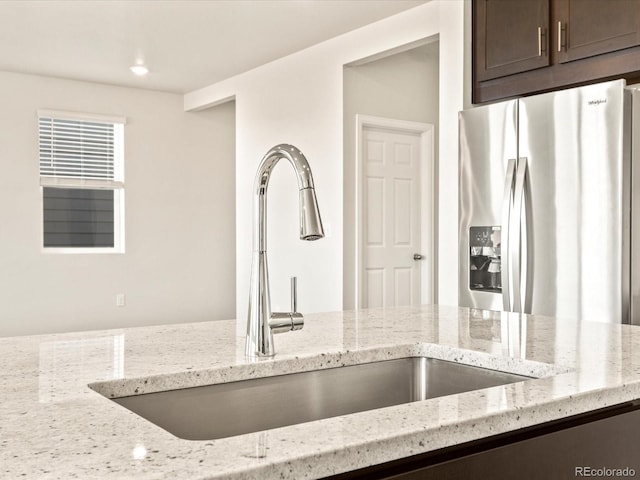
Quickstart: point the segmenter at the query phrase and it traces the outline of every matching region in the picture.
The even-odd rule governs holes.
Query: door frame
[[[362,284],[363,248],[362,244],[364,224],[363,185],[364,164],[362,143],[365,128],[375,128],[420,135],[420,201],[422,206],[421,213],[421,253],[426,257],[422,260],[420,269],[421,281],[420,303],[437,303],[437,289],[435,271],[437,264],[435,256],[436,252],[435,214],[437,193],[435,182],[434,142],[435,128],[433,124],[394,119],[390,118],[356,114],[356,132],[355,139],[356,143],[355,182],[356,202],[355,255],[355,305],[356,309],[362,308]],[[431,192],[430,196],[424,193]]]

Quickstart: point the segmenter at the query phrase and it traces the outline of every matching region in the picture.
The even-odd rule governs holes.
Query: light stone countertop
[[[276,358],[251,363],[243,357],[244,339],[236,335],[235,320],[23,337],[0,338],[0,478],[85,479],[177,479],[318,478],[428,451],[640,398],[640,327],[571,321],[437,306],[426,306],[306,315],[304,330],[275,336]],[[401,357],[423,355],[538,377],[528,381],[217,440],[193,441],[180,439],[100,395],[118,396]]]

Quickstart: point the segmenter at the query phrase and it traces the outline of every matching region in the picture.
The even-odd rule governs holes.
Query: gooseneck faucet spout
[[[254,183],[253,230],[253,252],[245,354],[249,357],[269,357],[275,354],[273,334],[302,329],[304,316],[295,310],[296,282],[292,280],[292,312],[271,312],[266,242],[267,227],[266,214],[267,210],[266,195],[271,172],[280,159],[287,159],[294,169],[297,179],[299,192],[300,238],[304,240],[316,240],[325,236],[318,208],[312,173],[307,160],[300,150],[293,145],[281,144],[270,149],[260,163]]]

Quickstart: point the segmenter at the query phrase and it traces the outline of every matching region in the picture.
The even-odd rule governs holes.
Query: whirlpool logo
[[[597,99],[588,101],[588,105],[595,106],[606,103],[607,101],[606,97],[602,99]]]

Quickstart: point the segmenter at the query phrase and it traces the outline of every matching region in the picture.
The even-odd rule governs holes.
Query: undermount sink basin
[[[528,377],[424,357],[391,360],[211,385],[117,398],[113,400],[178,437],[191,440],[211,440],[363,411],[528,380]]]

